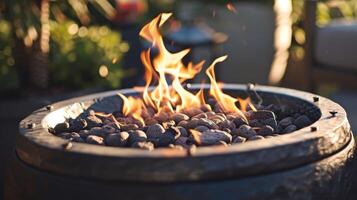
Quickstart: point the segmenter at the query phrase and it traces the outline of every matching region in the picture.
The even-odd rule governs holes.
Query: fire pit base
[[[20,160],[15,153],[14,158],[8,174],[5,189],[5,199],[19,200],[28,199],[61,199],[84,199],[88,200],[93,199],[167,199],[241,199],[349,199],[348,195],[352,185],[354,160],[352,159],[355,147],[355,142],[352,135],[351,139],[343,149],[321,160],[295,168],[286,170],[278,171],[272,173],[226,180],[216,180],[191,182],[153,183],[144,183],[107,181],[103,181],[70,177],[47,172],[29,166]]]

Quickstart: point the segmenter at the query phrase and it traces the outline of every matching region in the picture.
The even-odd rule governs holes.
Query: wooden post
[[[307,90],[312,91],[316,90],[316,84],[314,80],[313,71],[312,69],[314,65],[313,59],[314,49],[314,37],[316,30],[316,14],[317,0],[306,0],[305,3],[304,17],[303,26],[305,31],[306,39],[304,46],[305,54],[305,56],[303,62],[303,66],[301,66],[302,75],[304,76],[300,77],[306,81],[303,81],[304,85],[302,87],[306,88]]]

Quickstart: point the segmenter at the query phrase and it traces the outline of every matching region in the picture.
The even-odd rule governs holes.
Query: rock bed
[[[131,117],[124,117],[119,110],[108,114],[96,113],[92,110],[88,112],[84,117],[76,119],[70,119],[66,122],[58,124],[53,128],[50,129],[50,132],[62,138],[76,142],[117,147],[129,147],[150,150],[157,148],[165,147],[183,149],[195,148],[197,146],[222,145],[228,146],[232,144],[241,143],[253,140],[258,140],[277,136],[280,134],[286,134],[309,125],[313,122],[308,116],[298,112],[292,114],[284,115],[284,118],[279,119],[275,113],[281,113],[276,105],[260,106],[256,112],[251,110],[244,113],[247,121],[236,113],[224,114],[215,103],[213,111],[206,105],[199,108],[194,108],[185,110],[180,113],[169,114],[165,111],[155,115],[153,113],[144,117],[144,123]]]

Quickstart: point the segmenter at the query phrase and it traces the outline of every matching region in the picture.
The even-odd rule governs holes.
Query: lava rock
[[[129,137],[129,133],[127,132],[122,132],[118,133],[112,133],[108,135],[107,136],[105,139],[105,143],[110,146],[124,147],[127,146]]]
[[[113,111],[112,114],[115,118],[124,117],[122,111],[116,110],[118,111]]]
[[[267,110],[260,110],[256,111],[252,111],[246,113],[248,113],[248,118],[251,119],[263,120],[271,118],[276,118],[275,114],[271,111]]]
[[[132,147],[141,149],[146,150],[150,150],[148,151],[154,150],[154,144],[150,142],[146,141],[139,141],[134,143],[130,146]]]
[[[205,126],[200,126],[202,125],[198,126],[193,130],[196,130],[200,132],[205,132],[203,131],[209,130],[209,128]]]
[[[221,113],[225,111],[223,109],[218,102],[214,105],[213,109],[214,108],[213,110],[217,113]]]
[[[196,133],[198,138],[197,137],[198,141],[193,138],[195,141],[197,145],[205,146],[210,145],[219,144],[220,141],[225,141],[223,142],[230,143],[232,140],[232,136],[229,134],[223,131],[219,130],[214,130],[210,129],[212,130],[208,130],[202,133],[198,132]],[[192,135],[189,137],[193,137]]]
[[[149,141],[153,143],[155,147],[165,147],[175,142],[175,137],[171,134],[167,133],[163,133],[165,134],[162,134],[154,138],[149,138]]]
[[[186,108],[188,109],[184,109],[182,112],[188,116],[191,117],[195,116],[204,112],[200,109],[198,108]]]
[[[103,125],[103,124],[102,120],[94,115],[90,115],[86,117],[85,120],[87,123],[87,129],[90,129],[94,127],[99,127]]]
[[[183,148],[188,148],[189,147],[188,143],[187,145],[188,137],[184,137],[180,136],[182,137],[177,138],[175,142],[174,143],[175,145],[179,145],[185,147]]]
[[[182,121],[178,123],[178,126],[182,127],[186,129],[187,129],[187,127],[188,121]]]
[[[122,126],[121,124],[121,129],[122,131],[126,131],[135,130],[139,128],[140,127],[136,124],[123,124]]]
[[[220,130],[224,131],[228,133],[231,133],[233,129],[224,128]]]
[[[236,126],[237,127],[239,128],[241,125],[247,125],[247,123],[243,118],[239,117],[236,117],[232,120],[233,122]]]
[[[216,113],[212,111],[207,111],[209,112],[205,112],[207,116],[207,118],[211,119],[212,117],[216,116]]]
[[[114,126],[110,125],[105,125],[101,127],[104,132],[109,133],[107,134],[113,133],[119,130],[120,129],[116,129]]]
[[[200,106],[200,110],[204,111],[202,112],[207,112],[212,110],[210,105],[208,104],[204,104]]]
[[[221,116],[224,120],[227,119],[226,115],[223,113],[218,113],[215,115]]]
[[[106,136],[107,135],[115,132],[116,130],[115,128],[107,125],[106,125],[102,127],[93,127],[93,128],[89,130],[89,134],[92,135],[100,136],[101,137],[105,138]]]
[[[249,121],[249,126],[254,127],[260,127],[264,125],[259,121],[261,120],[254,119]]]
[[[148,127],[149,126],[159,123],[158,122],[156,119],[152,118],[148,118],[146,120],[145,118],[145,123]]]
[[[225,120],[227,118],[222,117],[224,116],[219,115],[216,113],[212,115],[206,115],[209,117],[207,118],[213,121],[217,121],[217,123]]]
[[[217,129],[219,128],[217,124],[216,124],[212,121],[208,119],[202,118],[201,118],[197,121],[197,125],[205,126],[211,129]]]
[[[68,134],[64,137],[62,138],[67,139],[68,139],[75,142],[83,143],[84,141],[79,134],[75,132],[72,132]]]
[[[274,131],[277,130],[277,123],[276,119],[272,118],[271,118],[261,121],[264,123],[262,124],[268,125],[274,129]]]
[[[69,128],[70,126],[68,122],[64,122],[62,123],[57,124],[54,128],[53,128],[55,132],[55,134],[58,134],[69,131]]]
[[[189,120],[189,117],[186,115],[182,113],[174,113],[171,117],[171,119],[175,121],[176,124],[181,123],[179,122],[186,120],[184,121]]]
[[[294,113],[293,116],[295,119],[301,116],[301,114],[299,113]]]
[[[292,124],[288,126],[282,131],[283,134],[290,133],[298,129],[297,128],[295,125]]]
[[[196,128],[199,124],[198,123],[200,119],[194,118],[190,119],[192,120],[187,121],[187,123],[184,123],[183,121],[178,124],[183,127],[187,130]]]
[[[92,144],[103,145],[104,145],[104,139],[101,137],[94,135],[89,135],[86,139],[86,143]]]
[[[227,114],[226,117],[228,120],[232,121],[237,117],[235,115],[231,114]]]
[[[255,140],[266,139],[262,136],[260,135],[256,135],[254,136],[253,136],[247,139],[250,140],[248,141]]]
[[[175,121],[171,120],[168,121],[164,122],[163,121],[162,126],[165,128],[163,129],[167,129],[175,125]]]
[[[132,118],[126,117],[118,117],[120,118],[116,118],[117,122],[121,123],[122,124],[133,124],[133,122]]]
[[[148,140],[153,143],[155,147],[164,147],[169,145],[170,144],[174,143],[175,139],[177,139],[179,136],[180,138],[180,131],[177,129],[179,128],[171,127],[165,131],[165,129],[163,129],[164,132],[159,131],[158,132],[159,128],[155,128],[150,129],[154,131],[149,134],[147,132],[148,138]],[[156,129],[156,131],[154,130]]]
[[[169,120],[170,118],[169,114],[165,112],[161,112],[157,114],[154,116],[154,120],[155,119],[159,122],[161,123]]]
[[[114,128],[116,130],[120,130],[121,128],[120,124],[116,122],[111,121],[111,122],[105,124],[106,126],[110,126]]]
[[[71,125],[71,129],[76,132],[80,132],[78,131],[85,129],[87,127],[87,123],[85,119],[79,118],[80,119],[73,120],[72,124]]]
[[[208,104],[212,107],[214,107],[217,102],[214,98],[209,98],[207,101]]]
[[[86,140],[86,138],[90,135],[89,130],[80,130],[82,131],[78,131],[80,132],[78,133],[82,139]]]
[[[226,129],[234,130],[232,129],[236,128],[235,122],[234,124],[233,122],[228,120],[229,119],[225,119],[225,120],[217,124],[221,130]]]
[[[153,124],[155,125],[148,126],[148,128],[146,132],[146,134],[148,137],[149,138],[155,138],[164,133],[165,131],[165,129],[159,124]]]
[[[311,124],[312,123],[310,119],[305,115],[302,115],[300,116],[294,120],[293,124],[298,128],[302,128],[307,126]]]
[[[138,128],[146,126],[144,125],[146,124],[142,121],[137,119],[133,119],[132,122],[132,124],[134,124],[138,126]]]
[[[239,136],[238,136],[234,138],[232,143],[244,143],[246,140],[246,138]]]
[[[198,119],[203,118],[207,118],[207,114],[205,113],[201,113],[192,117],[193,118],[197,118]]]
[[[170,127],[166,130],[164,134],[172,135],[174,138],[175,139],[176,139],[181,136],[181,132],[179,128],[177,127],[172,126]]]
[[[292,124],[293,120],[293,118],[291,117],[287,117],[285,118],[280,121],[279,121],[278,125],[283,128],[287,127]]]
[[[240,126],[237,130],[237,131],[236,135],[241,136],[247,138],[247,139],[256,135],[257,135],[256,131],[251,127],[247,125],[244,125]]]
[[[133,144],[137,142],[142,142],[147,140],[147,136],[144,131],[138,130],[132,130],[127,133],[129,133],[129,137],[128,139],[131,145],[132,144]]]
[[[265,136],[272,135],[274,133],[274,129],[270,126],[269,125],[265,125],[261,127],[257,133],[258,135]]]
[[[184,127],[180,126],[176,126],[176,127],[180,132],[180,136],[187,137],[188,137],[188,133],[186,129]]]

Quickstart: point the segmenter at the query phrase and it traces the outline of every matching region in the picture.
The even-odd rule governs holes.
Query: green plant
[[[11,32],[11,28],[9,23],[8,22],[4,20],[0,20],[0,74],[0,91],[9,90],[10,90],[14,89],[18,87],[18,81],[17,77],[16,70],[14,67],[15,61],[13,57],[13,44],[10,36]]]
[[[357,1],[355,0],[342,1],[338,0],[326,0],[324,1],[319,1],[317,5],[316,22],[317,26],[323,26],[329,24],[333,20],[338,18],[351,19],[357,17]],[[292,58],[296,61],[302,60],[304,57],[304,50],[302,46],[305,42],[305,33],[303,27],[303,20],[304,6],[305,0],[293,0],[293,11],[292,15],[293,25],[293,37],[291,49],[292,54]]]
[[[123,54],[127,52],[129,47],[127,43],[122,41],[120,33],[113,31],[106,26],[101,26],[79,27],[76,23],[69,21],[59,23],[51,20],[51,34],[50,71],[52,84],[66,86],[69,88],[81,88],[92,87],[98,85],[104,85],[112,87],[119,87],[121,78],[125,75],[118,61],[121,60]]]

